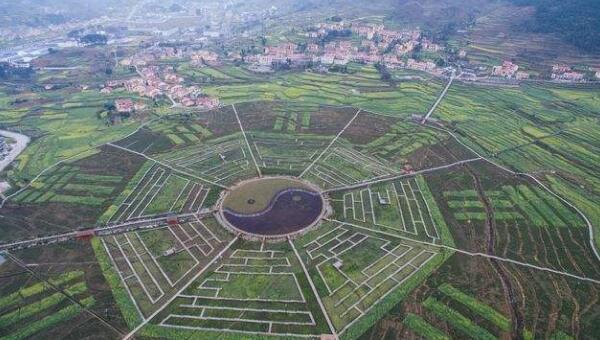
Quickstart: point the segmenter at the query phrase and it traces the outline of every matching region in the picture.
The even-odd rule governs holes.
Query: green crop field
[[[74,298],[87,308],[91,307],[94,303],[94,297],[90,295],[86,282],[82,281],[84,273],[80,271],[72,271],[47,279],[52,286],[45,282],[38,282],[22,287],[17,291],[12,292],[0,297],[0,336],[7,339],[24,339],[39,334],[45,330],[56,326],[71,319],[80,314],[82,310],[80,306],[68,300],[67,296]],[[60,292],[52,287],[56,287],[64,291]]]

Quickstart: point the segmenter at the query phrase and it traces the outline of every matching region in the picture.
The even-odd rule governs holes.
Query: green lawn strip
[[[220,297],[226,298],[245,299],[267,299],[290,300],[300,300],[301,296],[291,275],[277,275],[259,274],[253,275],[235,274],[231,274],[229,282],[223,282],[220,286]]]
[[[404,324],[415,333],[420,336],[428,340],[448,340],[451,338],[445,334],[440,330],[430,324],[419,316],[409,312],[403,321]]]
[[[508,186],[503,186],[503,190],[507,193],[513,203],[522,210],[533,224],[537,226],[542,227],[547,226],[547,222],[545,220],[537,211],[531,203],[523,198],[517,191],[514,187]]]
[[[469,190],[453,191],[447,191],[443,193],[444,198],[445,197],[460,198],[469,198],[474,199],[478,198],[478,194],[475,190],[467,189]],[[500,197],[504,194],[500,191],[485,191],[486,196],[491,197]]]
[[[496,209],[509,209],[514,207],[514,206],[511,201],[499,198],[492,198],[494,197],[490,198],[490,202],[493,208]]]
[[[80,270],[76,271],[72,271],[61,275],[57,278],[50,278],[48,281],[52,284],[56,286],[59,286],[70,281],[83,276],[84,272]]]
[[[510,320],[490,306],[482,303],[473,297],[464,293],[447,283],[445,283],[438,287],[438,290],[454,300],[459,302],[467,307],[474,312],[497,326],[504,331],[509,331],[511,324]]]
[[[177,175],[171,175],[164,184],[160,191],[152,200],[146,208],[143,213],[146,214],[150,214],[161,213],[170,211],[171,206],[173,205],[188,181],[188,180],[184,178]],[[181,207],[173,207],[174,211],[178,211]]]
[[[487,340],[492,340],[497,338],[491,334],[485,329],[477,325],[472,321],[457,311],[447,306],[430,296],[423,303],[424,307],[432,312],[438,317],[446,321],[455,328],[459,330],[464,334],[474,339]]]
[[[83,173],[79,173],[74,176],[74,179],[81,181],[90,182],[95,182],[118,183],[122,181],[122,176],[106,175],[89,174]]]
[[[43,191],[34,191],[28,190],[30,191],[25,190],[27,191],[21,192],[21,194],[25,192],[27,193],[27,197],[23,198],[22,198],[18,196],[14,198],[13,199],[22,203],[29,203],[33,202],[43,195]]]
[[[169,133],[165,135],[176,145],[186,144],[185,143],[185,141],[177,135],[172,133]]]
[[[310,127],[311,115],[309,112],[304,112],[303,114],[302,112],[301,123],[302,127],[304,128],[308,128]]]
[[[88,192],[91,194],[102,196],[110,195],[113,191],[115,187],[109,186],[97,185],[89,184],[69,183],[62,187],[62,190],[81,192],[85,193]]]
[[[557,331],[551,335],[549,339],[552,340],[572,340],[575,338],[567,334],[562,331]]]
[[[363,334],[400,302],[412,291],[425,281],[425,279],[455,252],[444,249],[441,253],[435,256],[409,278],[401,285],[395,289],[389,292],[389,294],[375,305],[372,308],[368,313],[359,319],[346,330],[343,335],[343,339],[357,339]]]
[[[568,182],[557,177],[547,176],[546,179],[549,182],[551,189],[579,209],[585,214],[590,221],[593,228],[595,228],[594,233],[594,237],[597,248],[600,248],[600,210],[598,207],[598,202],[600,201],[600,197],[578,187],[570,185]]]
[[[571,224],[573,226],[579,226],[572,223],[577,220],[581,221],[580,216],[575,215],[568,207],[557,198],[541,188],[534,188],[535,193],[547,204],[549,205],[551,210],[559,216],[564,221]]]
[[[522,219],[522,217],[518,212],[514,211],[496,211],[495,213],[494,211],[494,216],[495,220],[509,220]]]
[[[451,208],[483,208],[483,204],[481,201],[473,200],[462,201],[458,201],[450,200],[452,201],[448,201],[448,206]]]
[[[11,305],[19,301],[20,299],[29,297],[38,294],[42,292],[48,288],[45,282],[39,282],[13,293],[7,296],[0,298],[0,309]],[[83,276],[85,272],[81,271],[70,271],[72,272],[65,273],[56,278],[47,280],[51,283],[56,286],[60,286],[70,281]]]
[[[127,198],[133,191],[140,180],[142,180],[148,169],[154,165],[154,161],[146,161],[140,168],[133,178],[130,179],[126,186],[123,190],[119,195],[107,209],[98,219],[98,223],[105,223],[117,212],[119,207]]]
[[[292,113],[288,115],[288,119],[287,130],[289,132],[294,132],[296,129],[297,114],[293,113]]]
[[[94,197],[95,196],[76,196],[60,194],[56,194],[47,200],[48,202],[59,203],[65,203],[80,204],[92,206],[100,206],[105,203],[106,199]]]
[[[170,231],[166,228],[157,229],[137,232],[140,237],[148,249],[151,255],[156,256],[160,256],[166,251],[177,246],[177,240]]]
[[[36,333],[53,326],[61,322],[72,318],[78,315],[82,310],[80,306],[75,304],[71,304],[55,313],[35,322],[30,323],[25,327],[16,332],[2,338],[8,340],[18,340],[27,338]],[[95,302],[94,297],[90,296],[80,301],[81,304],[88,308],[92,306]]]
[[[471,220],[484,220],[488,217],[487,216],[485,212],[457,212],[453,214],[455,219],[460,221]]]
[[[279,116],[277,117],[276,117],[273,128],[273,130],[278,131],[282,129],[283,125],[283,118]]]
[[[549,226],[553,226],[562,227],[566,226],[565,222],[563,221],[554,213],[553,208],[546,204],[544,200],[538,196],[527,186],[523,185],[519,185],[517,188],[521,195],[525,197],[525,199],[529,201],[546,221],[547,221]]]
[[[111,288],[112,293],[127,324],[130,328],[134,328],[142,321],[133,302],[130,297],[119,276],[112,266],[111,261],[103,246],[99,238],[92,238],[91,243],[95,254],[104,276]]]
[[[32,198],[31,197],[32,194],[36,192],[37,191],[32,190],[28,190],[26,189],[11,198],[13,201],[18,202],[30,202],[40,196],[38,195],[37,195]]]
[[[63,301],[66,297],[63,293],[57,292],[49,296],[40,300],[21,307],[9,313],[0,316],[0,328],[6,327],[20,320],[22,320],[41,312]],[[85,282],[79,282],[65,289],[65,292],[71,296],[74,296],[85,292],[87,289]]]
[[[152,338],[158,338],[167,339],[171,338],[188,339],[200,339],[223,340],[265,340],[265,335],[246,333],[239,333],[234,331],[222,330],[216,330],[214,331],[202,329],[187,329],[167,327],[151,324],[146,324],[139,332],[140,335]],[[268,340],[289,339],[291,338],[288,336],[283,336],[269,335]]]
[[[441,234],[437,236],[439,236],[443,244],[449,246],[454,247],[455,245],[452,236],[450,232],[443,216],[437,205],[437,204],[423,176],[418,175],[415,179],[419,187],[423,197],[428,207],[437,230]]]

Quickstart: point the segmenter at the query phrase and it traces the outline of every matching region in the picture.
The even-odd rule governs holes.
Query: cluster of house
[[[530,77],[529,73],[523,71],[519,71],[519,66],[510,61],[504,61],[501,65],[492,67],[492,76],[498,77],[509,78],[513,78],[518,80],[522,80],[527,79]]]
[[[170,59],[185,59],[190,58],[192,65],[201,67],[207,65],[217,65],[219,62],[219,55],[211,51],[199,50],[201,51],[190,50],[186,48],[166,47],[151,47],[122,60],[119,62],[123,66],[138,66],[140,67],[150,65],[159,60]]]
[[[417,30],[409,30],[397,31],[385,29],[384,25],[362,24],[327,23],[318,25],[310,29],[306,36],[313,39],[305,45],[300,46],[293,43],[285,43],[265,48],[264,54],[247,56],[244,61],[263,66],[270,66],[275,63],[294,63],[299,64],[311,62],[323,65],[345,65],[351,62],[357,62],[370,64],[382,63],[391,68],[408,68],[442,74],[443,70],[430,60],[418,61],[405,56],[419,46],[421,50],[433,52],[440,51],[442,47],[421,36],[421,32]],[[359,43],[355,44],[350,40],[336,40],[319,45],[319,40],[332,32],[350,32],[361,38]]]
[[[551,78],[554,80],[563,81],[574,82],[578,82],[584,80],[584,74],[582,73],[573,71],[570,66],[562,64],[553,65],[552,70]]]
[[[147,66],[138,71],[140,76],[130,79],[122,81],[108,81],[101,92],[106,93],[110,93],[115,87],[124,87],[126,91],[139,94],[141,96],[152,98],[164,95],[168,97],[175,105],[179,105],[187,107],[197,107],[211,109],[219,106],[219,102],[218,98],[208,96],[204,95],[199,87],[195,86],[187,86],[183,85],[183,78],[174,72],[173,67],[169,66],[161,68],[157,66]]]
[[[115,103],[115,110],[119,113],[132,113],[135,111],[143,110],[146,107],[144,103],[139,102],[135,102],[132,100],[128,98],[122,98],[124,99],[119,99],[115,100],[114,105]]]
[[[219,64],[219,55],[211,51],[207,51],[201,50],[203,51],[199,51],[193,52],[190,56],[191,64],[195,66],[202,67],[208,65],[214,66]]]
[[[563,64],[556,64],[552,66],[551,79],[553,80],[563,82],[581,82],[586,80],[586,74],[583,72],[574,71],[570,66]],[[501,65],[492,67],[492,77],[497,77],[520,80],[529,79],[530,77],[529,73],[521,71],[519,71],[519,66],[510,61],[504,61]],[[590,69],[593,72],[595,72],[594,77],[600,80],[600,70]]]

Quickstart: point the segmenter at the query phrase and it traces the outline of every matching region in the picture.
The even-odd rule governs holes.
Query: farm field
[[[438,110],[443,123],[433,127],[421,125],[401,115],[388,115],[355,107],[338,107],[316,102],[275,100],[238,103],[210,111],[160,116],[124,138],[117,138],[86,156],[59,163],[13,194],[2,209],[12,214],[25,208],[45,211],[70,204],[78,208],[65,211],[61,221],[40,220],[60,232],[69,226],[63,221],[75,218],[72,230],[81,225],[117,225],[146,220],[133,230],[95,236],[89,247],[113,296],[112,306],[119,311],[120,332],[127,328],[141,336],[156,337],[188,336],[192,334],[225,339],[253,336],[318,338],[322,334],[334,334],[343,339],[364,338],[385,332],[379,322],[401,310],[394,333],[436,339],[463,337],[493,339],[517,332],[529,339],[543,331],[528,314],[534,311],[543,322],[551,322],[540,305],[508,308],[501,298],[518,290],[528,297],[550,288],[542,278],[526,283],[521,280],[523,266],[536,266],[574,279],[599,280],[600,271],[587,237],[587,223],[575,209],[531,179],[519,177],[484,160],[483,156],[523,171],[535,171],[548,163],[559,169],[542,180],[576,198],[584,188],[575,189],[562,178],[559,171],[591,174],[589,155],[582,151],[579,162],[572,165],[573,155],[563,164],[528,156],[533,149],[561,151],[560,138],[571,137],[570,143],[582,142],[564,128],[568,123],[582,133],[589,127],[559,107],[545,118],[520,115],[508,122],[497,122],[492,139],[464,108],[448,107],[463,102],[470,93],[450,91]],[[226,228],[216,211],[223,204],[222,197],[238,183],[270,175],[287,189],[289,178],[300,178],[324,197],[327,209],[316,225],[287,239],[265,241],[243,229]],[[482,258],[488,267],[472,274],[480,285],[481,276],[500,276],[505,285],[496,282],[495,299],[480,295],[460,281],[453,281],[455,273],[446,267],[463,265],[455,257],[472,259],[464,253],[500,257],[501,261]],[[262,193],[269,197],[281,187],[260,185],[250,188],[253,212],[263,213]],[[549,335],[562,338],[581,331],[578,326],[563,324],[547,327]],[[584,115],[595,106],[593,97],[550,88],[568,98],[582,99]],[[543,91],[524,87],[522,96],[545,96]],[[11,231],[14,239],[33,234],[38,229]],[[73,306],[57,324],[82,312]],[[176,223],[163,224],[154,221],[176,216]],[[551,282],[572,289],[570,284],[552,278]],[[480,95],[502,96],[479,88]],[[36,307],[37,314],[55,307]],[[247,195],[240,196],[243,207],[248,205]],[[24,306],[24,318],[35,314]],[[482,117],[493,114],[479,106]],[[568,313],[568,309],[554,307],[558,313]],[[576,312],[587,316],[590,308]],[[583,327],[592,327],[587,318]],[[529,163],[516,161],[523,156]]]
[[[592,89],[575,89],[527,85],[520,88],[496,89],[465,87],[455,87],[449,91],[447,98],[439,107],[440,116],[454,126],[460,135],[469,136],[465,140],[469,145],[500,163],[516,171],[529,172],[548,171],[539,178],[547,183],[552,183],[569,193],[583,190],[587,192],[581,199],[595,198],[598,185],[597,161],[594,154],[598,139],[594,127],[594,111],[598,104],[598,93]],[[593,209],[587,204],[583,204],[579,207],[598,225],[597,209]],[[580,186],[576,190],[573,186]]]
[[[92,336],[115,337],[124,332],[126,325],[123,317],[90,246],[83,241],[59,245],[52,245],[39,249],[31,249],[13,252],[11,256],[21,262],[9,260],[0,267],[3,283],[0,288],[0,337],[10,339],[27,339],[45,336],[60,338],[69,337],[87,337]],[[33,274],[25,270],[22,265],[35,269]]]
[[[0,162],[13,152],[17,158],[0,171],[0,339],[214,339],[223,340],[304,339],[324,340],[471,339],[596,339],[600,333],[600,97],[600,59],[593,53],[579,53],[555,35],[533,31],[534,7],[487,0],[394,2],[342,1],[338,3],[311,1],[163,2],[151,0],[131,4],[116,0],[86,4],[89,15],[74,20],[66,0],[0,17],[0,129],[30,137],[23,152],[14,152],[15,138],[0,136]],[[7,32],[7,21],[23,22],[23,33]]]
[[[156,320],[141,330],[142,334],[158,336],[165,334],[191,334],[207,336],[227,337],[227,334],[245,336],[269,335],[315,337],[328,332],[327,323],[311,290],[309,282],[289,244],[283,243],[273,245],[257,242],[237,240],[224,256],[193,281],[157,316]]]
[[[227,243],[231,236],[216,227],[214,222],[197,219],[191,222],[164,228],[138,231],[94,240],[93,246],[105,276],[113,278],[110,283],[113,290],[118,290],[120,306],[126,316],[128,324],[132,327],[152,314],[160,304],[171,298],[175,292],[188,282],[198,270],[202,270]]]
[[[520,334],[524,339],[545,338],[555,338],[574,339],[580,337],[581,329],[573,323],[571,317],[578,317],[585,329],[595,332],[596,327],[593,323],[598,309],[594,306],[597,287],[594,283],[582,284],[573,280],[560,278],[553,274],[504,263],[502,269],[512,274],[507,286],[503,286],[497,279],[493,265],[488,260],[456,254],[439,268],[436,275],[431,276],[421,287],[406,298],[405,303],[397,304],[386,317],[359,338],[364,339],[376,339],[385,336],[410,338],[415,336],[434,339],[461,338],[500,338],[514,334]],[[506,288],[521,295],[514,306],[503,296],[507,293]],[[474,288],[474,284],[487,287],[485,291]],[[554,318],[547,310],[552,311],[561,317]],[[582,309],[572,309],[579,304]],[[518,325],[510,320],[519,320]]]
[[[430,103],[441,89],[441,83],[434,81],[426,82],[414,81],[404,82],[395,88],[391,88],[385,83],[380,81],[374,68],[365,67],[365,69],[359,68],[357,74],[339,75],[324,75],[308,73],[293,74],[288,76],[283,76],[256,84],[240,84],[220,85],[216,87],[207,87],[207,93],[218,96],[227,104],[261,100],[297,101],[306,103],[351,106],[377,112],[394,112],[398,115],[408,116],[413,113],[425,111]]]

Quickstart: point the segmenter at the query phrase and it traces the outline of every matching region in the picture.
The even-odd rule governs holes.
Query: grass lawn
[[[230,209],[236,212],[246,214],[259,212],[267,208],[274,197],[277,193],[285,189],[294,188],[310,190],[310,188],[300,181],[284,178],[267,178],[259,180],[247,182],[231,191],[223,203],[223,207]],[[255,201],[251,204],[247,201],[251,199]]]

